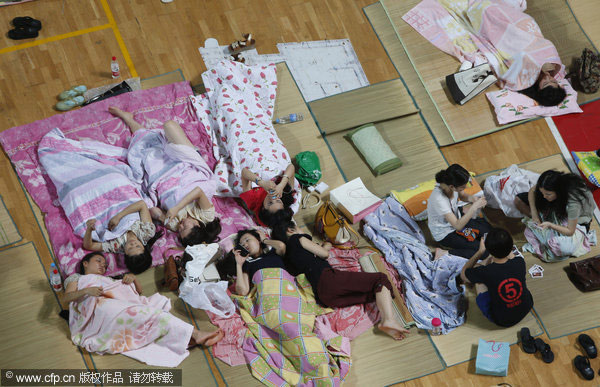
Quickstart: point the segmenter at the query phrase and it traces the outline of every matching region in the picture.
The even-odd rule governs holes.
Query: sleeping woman
[[[488,62],[499,79],[502,87],[525,94],[543,106],[556,106],[564,100],[567,92],[558,84],[565,76],[565,71],[555,47],[552,42],[544,38],[539,27],[533,18],[523,12],[526,2],[517,0],[477,0],[465,1],[443,0],[428,0],[421,2],[402,18],[439,49],[462,61],[461,70],[483,63]]]
[[[127,274],[120,280],[115,280],[104,275],[106,271],[106,260],[102,254],[95,252],[87,255],[81,261],[80,274],[73,274],[64,281],[65,289],[63,301],[69,304],[69,326],[73,343],[91,352],[103,354],[111,354],[120,353],[151,365],[160,366],[175,367],[189,355],[188,349],[197,345],[212,346],[224,336],[220,330],[212,332],[199,331],[191,325],[170,314],[171,304],[169,299],[157,293],[149,297],[141,296],[142,289],[135,275]]]
[[[136,178],[142,178],[144,187],[151,199],[161,206],[151,209],[152,218],[162,222],[172,231],[178,233],[180,240],[184,246],[215,242],[221,230],[220,219],[216,217],[215,209],[211,201],[216,189],[216,182],[213,174],[207,164],[187,137],[179,124],[174,121],[166,121],[163,125],[163,130],[148,130],[135,120],[132,113],[110,106],[109,112],[122,119],[134,135],[129,146],[128,161]]]
[[[152,265],[151,248],[162,233],[156,233],[147,205],[142,196],[141,186],[136,184],[131,169],[126,162],[126,150],[97,141],[80,141],[67,139],[60,129],[55,128],[43,137],[38,148],[39,161],[55,187],[59,202],[76,235],[83,238],[83,247],[88,250],[116,253],[124,253],[124,263],[131,273],[141,273]]]

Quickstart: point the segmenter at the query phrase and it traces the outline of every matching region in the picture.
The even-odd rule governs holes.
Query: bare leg
[[[519,198],[515,196],[514,203],[515,205],[518,210],[523,214],[529,217],[531,217],[531,210],[529,205],[528,205]]]
[[[176,121],[169,120],[164,123],[163,126],[165,133],[165,135],[169,143],[175,144],[186,145],[191,147],[195,147],[188,138],[180,125]]]
[[[108,111],[115,116],[121,118],[130,129],[132,133],[144,127],[141,124],[134,120],[132,113],[124,111],[116,107],[109,107]]]
[[[402,326],[394,317],[391,293],[388,288],[384,286],[376,295],[376,304],[382,316],[381,321],[378,326],[379,329],[391,336],[396,340],[401,340],[409,331]]]

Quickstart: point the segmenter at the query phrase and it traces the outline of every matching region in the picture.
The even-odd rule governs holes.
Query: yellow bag
[[[327,201],[318,209],[315,219],[315,229],[319,234],[332,243],[336,248],[349,249],[353,248],[358,244],[359,236],[352,228],[343,216],[339,214],[334,205],[331,201]],[[356,242],[352,240],[353,236],[356,238]],[[347,245],[348,241],[351,244]]]

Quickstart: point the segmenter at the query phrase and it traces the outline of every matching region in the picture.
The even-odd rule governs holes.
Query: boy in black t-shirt
[[[526,268],[524,260],[521,256],[517,256],[512,252],[513,246],[513,239],[507,231],[499,228],[493,228],[481,242],[479,250],[469,260],[462,269],[461,278],[465,283],[475,283],[477,294],[476,302],[481,311],[489,320],[502,327],[510,327],[520,322],[531,309],[533,305],[533,300],[531,294],[526,286]],[[477,262],[486,250],[490,253],[490,257],[478,265]]]

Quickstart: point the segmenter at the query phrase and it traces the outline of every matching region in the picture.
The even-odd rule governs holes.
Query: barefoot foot
[[[434,256],[434,260],[436,260],[440,258],[448,253],[448,251],[440,248],[436,248]]]
[[[385,321],[378,324],[378,329],[387,334],[396,340],[400,340],[406,337],[404,336],[410,331],[402,327],[399,323],[394,320]]]
[[[215,331],[211,332],[200,331],[194,328],[190,342],[190,348],[194,346],[202,345],[206,346],[210,346],[215,344],[222,339],[224,335],[223,331],[219,329]]]
[[[108,111],[115,116],[116,116],[126,121],[127,120],[133,120],[133,114],[129,112],[124,111],[116,107],[109,107]]]

